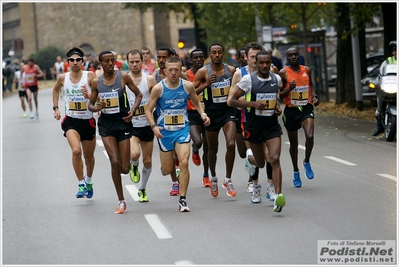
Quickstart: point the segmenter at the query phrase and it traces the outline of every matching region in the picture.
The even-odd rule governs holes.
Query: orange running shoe
[[[227,183],[225,181],[222,183],[223,189],[224,187],[227,191],[227,195],[231,197],[235,197],[236,195],[236,190],[235,190],[231,181]]]
[[[203,178],[202,183],[204,188],[207,187],[211,187],[212,185],[208,176],[203,176]]]
[[[200,166],[201,164],[201,159],[199,153],[199,152],[198,150],[196,154],[193,149],[192,154],[192,159],[193,163],[197,166]]]
[[[116,214],[124,214],[126,211],[126,205],[125,201],[119,201],[117,209],[115,211]]]
[[[218,197],[218,189],[217,178],[215,179],[211,179],[211,186],[209,188],[210,190],[210,194],[213,196],[211,197],[216,197],[214,198]]]

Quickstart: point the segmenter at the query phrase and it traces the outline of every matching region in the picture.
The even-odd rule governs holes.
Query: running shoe
[[[252,196],[251,198],[251,202],[255,204],[260,203],[262,202],[261,195],[261,185],[257,184],[259,185],[254,185],[253,188]]]
[[[284,195],[280,193],[281,194],[278,194],[274,201],[274,209],[272,209],[276,212],[281,212],[282,208],[286,205],[286,201]]]
[[[302,183],[300,177],[300,173],[298,172],[294,172],[293,185],[298,188],[301,187]]]
[[[140,180],[140,174],[138,170],[138,166],[134,166],[131,162],[131,166],[129,174],[130,174],[130,177],[133,183],[138,183]]]
[[[235,197],[236,195],[236,190],[235,190],[233,185],[231,181],[227,183],[225,182],[222,183],[222,187],[227,190],[227,195],[231,197]]]
[[[24,112],[23,116],[25,119],[28,115],[26,112]]]
[[[35,117],[37,121],[39,118],[39,114],[37,110],[36,112],[36,116]]]
[[[170,196],[178,196],[179,194],[179,185],[178,183],[174,183],[173,185],[172,183],[172,190],[170,192]]]
[[[247,172],[250,176],[253,176],[255,174],[256,166],[250,163],[248,159],[248,157],[246,157],[245,162],[245,168]]]
[[[115,211],[116,214],[124,214],[126,211],[126,205],[125,201],[119,201],[117,209]]]
[[[76,195],[77,198],[82,198],[86,196],[86,192],[87,190],[85,184],[79,184],[78,187],[79,185],[79,189]]]
[[[31,112],[30,119],[34,119],[34,114],[32,113]]]
[[[147,202],[149,201],[148,196],[145,189],[140,189],[138,190],[139,202],[143,203],[141,202]]]
[[[193,149],[192,154],[192,159],[193,163],[197,166],[200,166],[201,164],[201,159],[199,153],[199,151],[198,151],[195,153]]]
[[[87,187],[86,196],[88,198],[92,198],[92,197],[94,193],[93,187],[93,183],[90,184],[86,183],[86,189]]]
[[[274,200],[276,196],[274,184],[267,183],[269,184],[267,184],[266,193],[266,199],[267,197],[270,201],[274,201]]]
[[[253,186],[254,186],[252,181],[250,182],[248,182],[247,187],[247,191],[248,193],[252,193],[253,191]]]
[[[308,179],[313,179],[314,177],[314,173],[311,167],[311,166],[310,162],[307,162],[303,161],[303,166],[305,170],[305,174]]]
[[[217,178],[215,179],[211,179],[211,185],[209,189],[210,189],[210,194],[213,196],[211,197],[216,197],[214,198],[218,197],[218,182]]]
[[[210,181],[209,176],[203,176],[202,183],[204,188],[207,187],[211,187],[212,185]]]
[[[190,212],[190,210],[185,199],[180,199],[179,202],[179,206],[178,210],[181,212]]]

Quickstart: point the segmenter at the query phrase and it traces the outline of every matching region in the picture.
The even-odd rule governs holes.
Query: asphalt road
[[[224,176],[224,138],[221,132],[217,171],[219,178],[219,198],[212,198],[207,188],[201,188],[202,167],[197,167],[190,161],[191,180],[187,197],[191,213],[178,213],[178,197],[169,196],[171,185],[170,178],[161,176],[158,145],[154,144],[153,169],[147,188],[150,200],[147,204],[138,202],[136,185],[132,183],[127,174],[123,176],[124,191],[127,204],[127,213],[119,216],[114,213],[117,203],[116,193],[111,179],[109,162],[99,136],[95,153],[96,163],[94,174],[94,197],[90,199],[76,199],[77,183],[71,164],[71,152],[58,122],[53,117],[51,95],[51,90],[45,89],[39,92],[40,120],[23,119],[17,94],[2,100],[2,265],[141,265],[145,264],[180,265],[209,265],[213,264],[266,265],[284,264],[289,265],[317,264],[318,240],[397,240],[397,142],[388,143],[381,137],[370,137],[375,123],[329,116],[316,116],[315,122],[315,144],[311,160],[315,176],[314,180],[307,180],[301,167],[302,188],[294,188],[292,184],[292,168],[288,150],[288,139],[284,128],[281,159],[283,175],[283,190],[287,203],[280,214],[273,211],[273,204],[265,198],[266,172],[261,170],[260,181],[264,186],[261,204],[250,204],[250,194],[246,192],[247,175],[244,168],[244,161],[237,154],[232,178],[237,192],[237,198],[227,196],[220,182]],[[299,160],[304,157],[304,135],[300,130]]]

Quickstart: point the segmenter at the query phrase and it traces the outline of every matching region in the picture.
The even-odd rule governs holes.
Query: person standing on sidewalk
[[[152,90],[147,108],[145,112],[147,119],[150,124],[155,136],[158,138],[158,142],[160,149],[160,157],[163,175],[171,174],[174,170],[174,155],[176,154],[179,161],[179,166],[181,171],[179,179],[180,186],[179,193],[180,197],[178,210],[181,212],[190,212],[186,199],[190,176],[188,164],[190,153],[190,128],[187,113],[187,99],[190,98],[201,117],[205,125],[209,125],[210,121],[198,100],[194,87],[192,83],[179,77],[182,71],[182,64],[179,58],[175,57],[171,57],[166,61],[165,68],[165,73],[167,77],[155,86]],[[157,119],[155,122],[152,111],[156,105]]]
[[[140,91],[143,97],[139,107],[132,118],[133,130],[133,134],[130,140],[130,166],[130,177],[133,182],[136,183],[140,182],[138,192],[140,203],[149,201],[146,189],[147,182],[152,171],[152,164],[153,144],[154,134],[146,117],[145,113],[152,88],[154,87],[156,83],[154,77],[142,71],[143,56],[139,50],[132,50],[127,53],[127,63],[129,67],[129,74],[133,81]],[[133,106],[135,101],[135,95],[130,90],[126,90],[130,105]],[[142,173],[142,177],[140,177],[140,173],[138,169],[140,154],[142,154],[142,163],[143,161]]]
[[[311,167],[310,159],[314,143],[314,107],[319,104],[317,97],[314,91],[311,77],[311,68],[300,64],[300,55],[299,50],[295,47],[290,47],[285,54],[289,65],[279,71],[279,74],[282,79],[283,85],[280,95],[281,99],[285,99],[285,105],[283,119],[284,125],[287,131],[290,144],[289,152],[290,154],[294,172],[293,185],[296,187],[301,187],[302,183],[300,176],[298,165],[298,130],[302,127],[304,130],[306,140],[305,143],[305,157],[302,163],[305,170],[305,174],[308,179],[314,179],[314,173]]]
[[[124,196],[121,177],[121,173],[126,174],[130,172],[130,141],[133,131],[132,118],[140,104],[142,99],[142,94],[131,78],[125,71],[115,70],[115,54],[111,51],[102,51],[99,55],[99,62],[103,69],[104,73],[93,80],[92,87],[92,92],[90,99],[89,110],[93,112],[101,111],[101,115],[98,120],[98,128],[111,165],[111,173],[113,181],[119,201],[115,213],[123,215],[126,211],[126,204]],[[136,96],[134,104],[131,108],[126,96],[126,85]],[[98,97],[101,99],[97,102]]]
[[[76,195],[77,198],[84,198],[82,197],[92,198],[94,192],[92,178],[95,162],[94,152],[96,145],[96,122],[93,117],[93,113],[88,109],[89,99],[91,92],[91,86],[92,82],[96,76],[93,72],[83,71],[82,68],[84,52],[80,47],[74,47],[68,50],[66,54],[71,65],[71,71],[64,74],[59,75],[53,89],[52,95],[53,101],[54,118],[59,121],[61,117],[60,107],[58,108],[60,91],[64,90],[65,108],[65,116],[61,123],[61,127],[67,140],[72,152],[72,164],[78,181],[78,191]],[[86,174],[84,174],[84,164],[86,168]],[[83,163],[82,156],[85,158]]]

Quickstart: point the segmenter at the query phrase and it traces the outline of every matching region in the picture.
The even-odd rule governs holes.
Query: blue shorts
[[[161,151],[166,152],[173,151],[175,147],[175,143],[187,143],[191,141],[190,131],[190,127],[188,123],[186,123],[185,128],[175,131],[168,131],[163,129],[160,131],[163,136],[163,138],[158,139],[158,143],[161,150]]]

